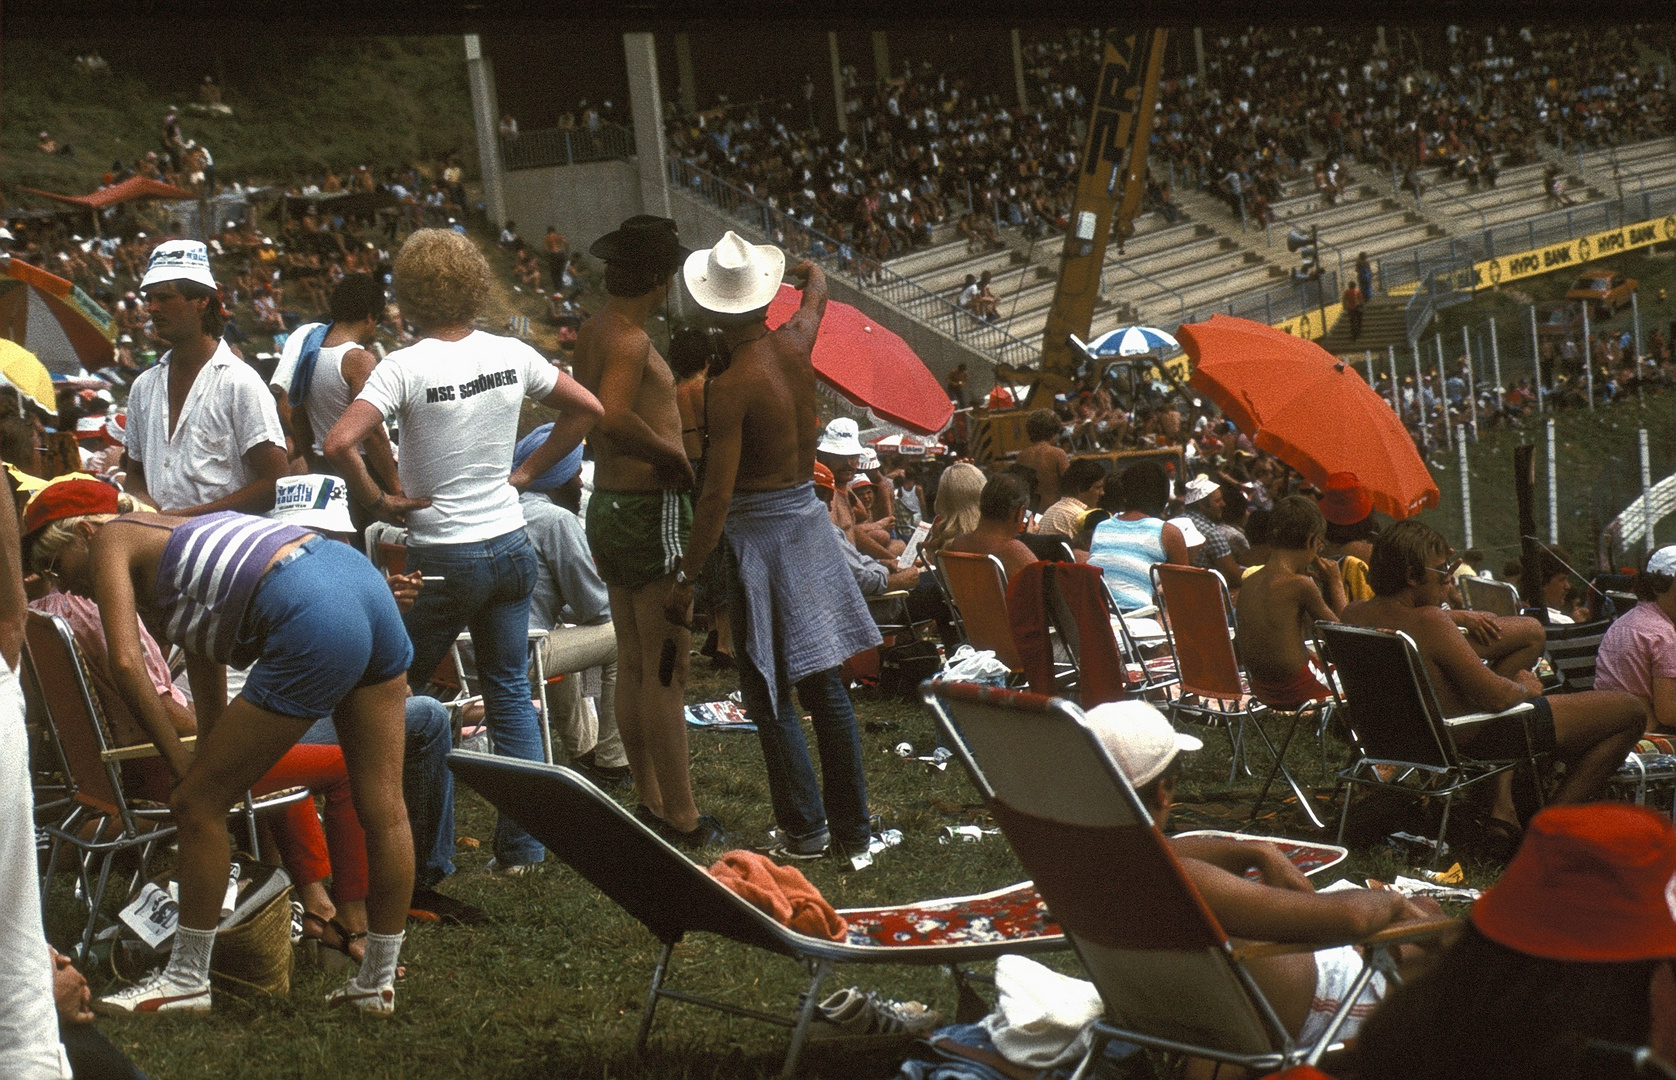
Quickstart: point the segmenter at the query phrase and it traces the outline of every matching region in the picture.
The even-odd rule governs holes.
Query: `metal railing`
[[[1418,288],[1409,298],[1405,306],[1405,336],[1412,347],[1439,310],[1469,300],[1472,295],[1471,279],[1472,267],[1470,262],[1459,261],[1433,267],[1426,275]]]
[[[580,128],[551,128],[499,137],[502,167],[508,171],[522,169],[569,165],[602,160],[625,159],[636,153],[633,129],[610,122],[603,122],[597,131]]]
[[[1337,303],[1340,292],[1340,278],[1336,271],[1326,270],[1320,277],[1303,281],[1290,281],[1285,285],[1233,297],[1215,304],[1191,309],[1183,322],[1201,322],[1216,314],[1224,314],[1273,325]]]
[[[1402,252],[1381,256],[1378,260],[1380,284],[1388,292],[1422,280],[1436,267],[1464,262],[1472,263],[1566,241],[1581,235],[1605,231],[1676,212],[1676,183],[1653,188],[1645,188],[1619,199],[1605,199],[1547,212],[1536,216],[1479,230],[1466,236],[1434,241]]]
[[[1014,336],[1001,327],[985,321],[946,297],[928,289],[814,227],[686,161],[671,156],[668,163],[671,181],[676,187],[711,204],[731,218],[796,255],[816,262],[857,288],[885,300],[921,322],[997,360],[1017,367],[1038,361],[1040,348]]]

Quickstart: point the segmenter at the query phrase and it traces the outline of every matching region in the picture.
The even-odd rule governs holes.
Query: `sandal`
[[[326,919],[314,913],[304,911],[302,917],[304,927],[301,945],[316,965],[325,970],[355,974],[359,970],[362,959],[350,951],[351,946],[366,939],[368,931],[350,931],[335,918]],[[404,964],[398,964],[396,972],[397,981],[405,978],[406,968]],[[308,925],[311,921],[321,927],[319,932],[311,934]],[[327,938],[326,931],[334,933],[338,940],[334,942]]]
[[[315,913],[305,911],[302,915],[303,931],[301,943],[305,953],[315,965],[329,971],[341,972],[358,970],[361,960],[350,951],[351,944],[366,939],[367,931],[351,932],[335,918],[327,919]],[[335,935],[336,941],[327,935]]]

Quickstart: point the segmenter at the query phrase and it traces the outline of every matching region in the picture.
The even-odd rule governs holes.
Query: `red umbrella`
[[[1439,503],[1439,491],[1400,419],[1353,367],[1336,359],[1317,344],[1249,320],[1214,314],[1206,323],[1183,325],[1177,333],[1194,366],[1189,382],[1212,399],[1225,414],[1262,449],[1291,466],[1317,487],[1324,488],[1329,473],[1353,472],[1368,491],[1376,509],[1399,520]]]
[[[882,327],[851,305],[828,301],[811,357],[818,377],[848,401],[867,408],[884,420],[923,434],[937,434],[950,422],[954,406],[939,381],[900,337]],[[798,310],[802,299],[799,291],[783,283],[767,314],[768,326],[778,328]]]

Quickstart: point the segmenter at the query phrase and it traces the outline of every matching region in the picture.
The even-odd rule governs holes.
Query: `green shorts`
[[[599,575],[609,586],[637,589],[677,570],[689,537],[693,515],[691,499],[687,493],[674,491],[616,491],[595,489],[587,507],[586,532]]]

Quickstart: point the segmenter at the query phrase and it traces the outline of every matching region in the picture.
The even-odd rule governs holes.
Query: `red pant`
[[[364,900],[369,890],[365,835],[353,806],[347,771],[341,748],[334,745],[296,745],[251,789],[258,796],[298,785],[325,797],[324,834],[312,799],[300,801],[286,808],[283,820],[275,822],[275,838],[283,861],[298,887],[332,877],[334,900],[339,903]]]

